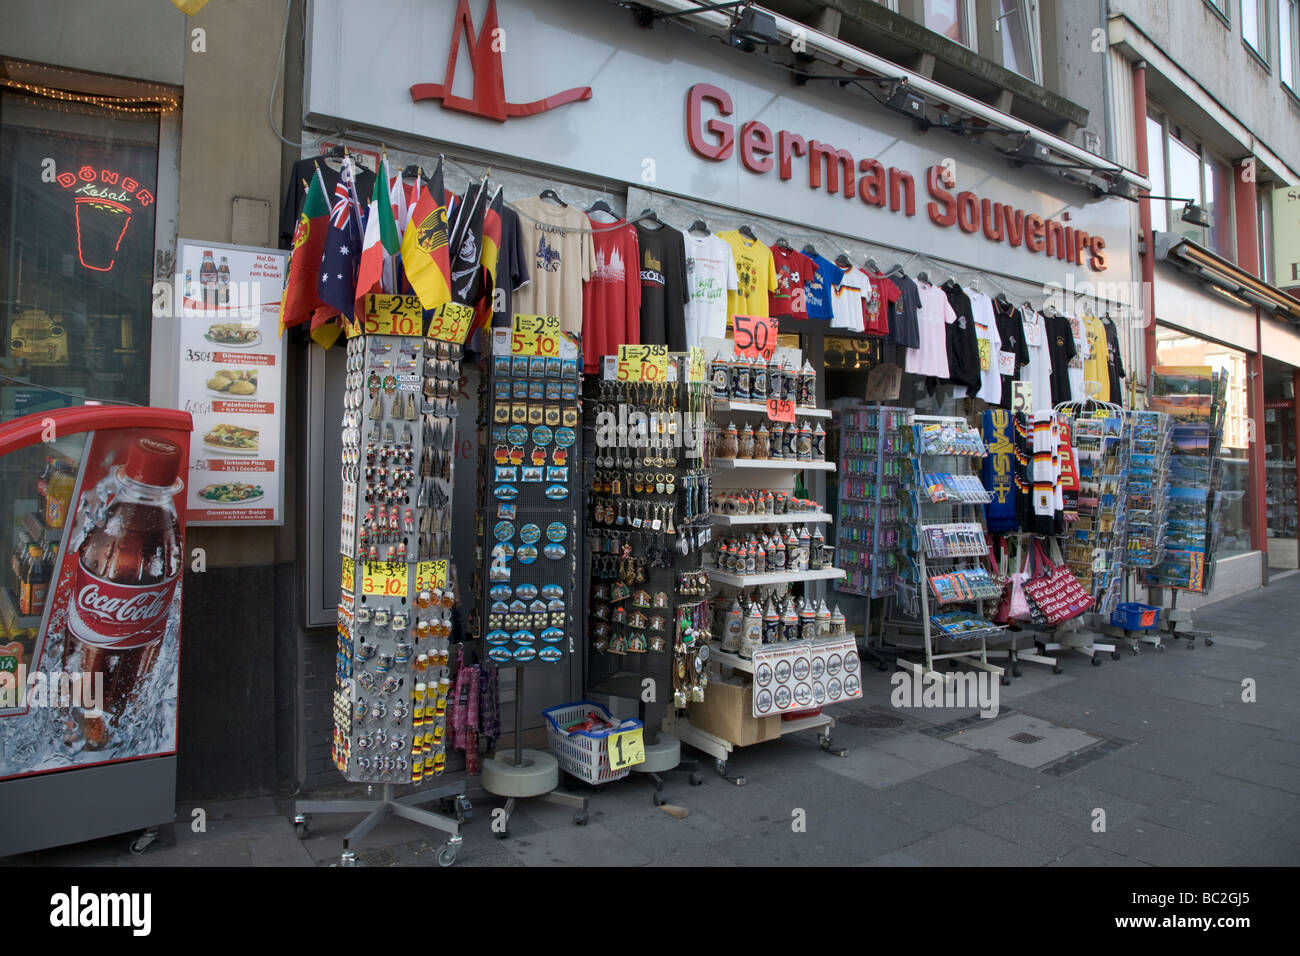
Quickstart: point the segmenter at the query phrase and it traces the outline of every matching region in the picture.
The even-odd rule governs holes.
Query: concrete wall
[[[1088,110],[1088,123],[1075,138],[1079,145],[1085,145],[1083,132],[1095,133],[1101,143],[1100,154],[1111,158],[1111,147],[1107,140],[1106,117],[1106,48],[1103,42],[1101,52],[1094,51],[1094,30],[1105,30],[1102,0],[1079,0],[1071,2],[1040,3],[1044,86]]]

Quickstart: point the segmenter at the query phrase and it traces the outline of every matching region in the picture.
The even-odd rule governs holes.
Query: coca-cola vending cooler
[[[178,719],[181,587],[184,567],[185,475],[192,421],[189,413],[153,408],[90,406],[34,414],[0,425],[0,533],[9,544],[9,559],[0,570],[0,856],[138,830],[152,832],[174,820]],[[148,844],[149,836],[132,843],[133,850]]]

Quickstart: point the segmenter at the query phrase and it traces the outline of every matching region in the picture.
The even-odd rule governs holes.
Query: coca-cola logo
[[[170,581],[166,586],[157,590],[141,592],[130,596],[115,596],[103,593],[97,584],[91,584],[81,589],[76,598],[78,608],[96,616],[122,623],[130,623],[150,619],[165,613],[172,589]]]
[[[149,437],[145,437],[138,440],[138,444],[146,450],[158,454],[165,455],[179,452],[179,447],[172,442],[166,440]]]
[[[170,606],[179,580],[178,574],[161,582],[145,586],[117,584],[94,575],[78,564],[73,585],[68,617],[68,628],[83,642],[104,647],[129,647],[147,644],[162,637],[166,628]]]

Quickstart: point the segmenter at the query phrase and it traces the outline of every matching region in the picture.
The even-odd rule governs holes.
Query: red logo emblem
[[[575,101],[591,99],[591,87],[576,87],[529,103],[510,103],[505,100],[504,79],[500,49],[503,34],[498,25],[496,0],[490,0],[482,29],[476,35],[467,0],[459,0],[454,22],[444,84],[425,83],[412,85],[410,92],[413,101],[436,99],[441,101],[443,109],[451,109],[503,122],[512,117],[535,115]],[[452,94],[460,37],[463,33],[470,53],[474,77],[473,95],[469,99]]]

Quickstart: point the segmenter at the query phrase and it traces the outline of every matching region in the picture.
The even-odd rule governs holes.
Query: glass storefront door
[[[1280,570],[1300,567],[1298,548],[1300,517],[1297,495],[1297,446],[1294,367],[1266,357],[1263,362],[1264,378],[1264,429],[1266,480],[1266,502],[1269,567]]]

